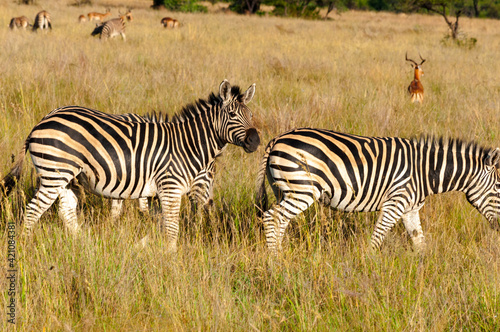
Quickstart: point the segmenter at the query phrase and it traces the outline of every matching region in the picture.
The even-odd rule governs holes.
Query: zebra
[[[32,29],[34,30],[32,31],[37,31],[37,29],[45,30],[50,28],[51,30],[52,28],[50,15],[47,11],[43,10],[36,15]]]
[[[213,204],[213,183],[215,175],[215,168],[216,160],[222,152],[222,150],[208,165],[206,169],[203,170],[196,176],[190,189],[187,193],[187,195],[193,207],[195,207],[200,203],[207,211]],[[116,117],[133,122],[153,122],[155,123],[168,122],[168,116],[163,114],[160,112],[158,113],[154,111],[143,116],[131,113],[116,115]],[[111,216],[112,219],[116,219],[121,215],[123,203],[123,200],[112,199]],[[144,197],[138,199],[139,203],[139,210],[144,213],[149,213],[148,198]]]
[[[238,86],[233,86],[225,79],[219,86],[219,95],[211,94],[207,100],[200,100],[185,107],[168,122],[163,123],[126,121],[115,116],[84,107],[68,106],[55,109],[47,115],[33,128],[9,173],[1,180],[7,196],[20,177],[25,154],[28,149],[40,180],[39,188],[26,208],[24,226],[26,233],[30,234],[34,225],[59,196],[59,213],[70,233],[77,233],[79,228],[76,216],[77,197],[67,186],[75,177],[93,193],[114,199],[134,199],[158,195],[161,205],[163,218],[162,225],[167,237],[167,251],[176,251],[179,226],[179,214],[182,195],[189,191],[197,177],[229,143],[238,146],[248,153],[254,152],[261,142],[257,129],[252,125],[252,114],[247,105],[253,98],[255,91],[255,83],[242,93]]]
[[[499,229],[500,205],[500,149],[483,148],[472,142],[467,143],[456,139],[417,138],[409,139],[394,137],[366,137],[320,129],[298,128],[287,132],[271,140],[267,146],[258,171],[256,201],[258,216],[263,218],[267,246],[274,255],[280,250],[286,228],[290,220],[307,209],[315,201],[333,208],[346,211],[381,211],[370,240],[372,250],[377,250],[381,245],[387,233],[401,217],[416,250],[421,252],[425,247],[425,240],[419,217],[419,210],[423,207],[426,196],[451,191],[460,191],[465,193],[468,200],[490,223],[492,228]],[[266,175],[277,199],[277,204],[267,210],[267,195],[265,189],[265,179]]]
[[[28,26],[31,26],[30,22],[29,24],[29,19],[25,16],[21,16],[19,17],[15,17],[11,19],[9,26],[10,29],[13,30],[18,28],[20,29],[21,28],[25,30]]]
[[[112,38],[116,36],[121,35],[124,41],[126,40],[125,31],[125,25],[124,21],[120,18],[116,18],[107,21],[101,24],[96,26],[96,27],[91,34],[91,36],[100,35],[100,39],[105,39]]]

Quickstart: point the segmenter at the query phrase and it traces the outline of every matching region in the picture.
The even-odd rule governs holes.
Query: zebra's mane
[[[457,138],[436,137],[432,136],[419,136],[421,137],[414,138],[413,141],[420,145],[428,146],[429,147],[433,146],[436,148],[441,147],[445,148],[450,147],[455,151],[464,149],[473,148],[478,151],[482,154],[486,154],[492,150],[492,148],[482,146],[477,143],[473,141],[465,141],[461,139]]]
[[[157,112],[154,110],[149,113],[145,114],[144,117],[147,122],[160,123],[169,122],[168,115],[167,113],[163,114],[161,111]]]
[[[182,110],[175,114],[170,122],[176,123],[185,122],[186,120],[193,119],[197,118],[198,116],[214,106],[222,102],[222,98],[218,94],[217,96],[212,92],[207,100],[200,99],[193,104],[189,104],[183,107]],[[241,93],[241,89],[237,86],[231,86],[231,94],[236,97],[235,99],[240,102],[244,101],[243,100],[243,96]]]

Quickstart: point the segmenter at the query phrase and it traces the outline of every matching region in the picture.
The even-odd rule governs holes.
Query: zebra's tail
[[[267,209],[268,201],[267,194],[265,186],[265,180],[267,172],[267,165],[270,152],[275,142],[275,138],[268,143],[266,147],[265,152],[260,165],[257,177],[256,184],[256,193],[255,202],[257,211],[256,212],[258,218],[261,218],[263,214]]]
[[[18,154],[12,167],[10,171],[0,182],[0,188],[5,194],[5,196],[8,196],[17,182],[20,177],[24,160],[28,146],[28,140],[26,140],[22,149]]]

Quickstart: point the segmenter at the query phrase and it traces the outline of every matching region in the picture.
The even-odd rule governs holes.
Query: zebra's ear
[[[249,87],[245,92],[243,98],[243,102],[244,104],[248,104],[252,99],[255,93],[255,88],[256,84],[255,83]]]
[[[223,79],[225,80],[220,84],[220,89],[219,87],[220,92],[219,93],[224,102],[228,101],[231,97],[231,85],[227,79]]]
[[[496,148],[496,149],[490,151],[488,154],[486,161],[486,165],[490,166],[494,166],[496,169],[500,169],[500,148]]]

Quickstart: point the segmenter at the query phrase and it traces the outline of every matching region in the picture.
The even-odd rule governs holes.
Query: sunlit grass
[[[121,220],[109,222],[109,201],[90,195],[80,202],[81,233],[76,239],[66,234],[55,206],[42,217],[32,238],[22,237],[22,209],[36,182],[29,161],[18,191],[2,202],[2,222],[16,220],[18,237],[17,323],[21,330],[271,330],[498,330],[500,305],[500,238],[459,193],[431,197],[420,213],[428,247],[424,257],[415,254],[401,224],[394,227],[379,254],[368,251],[376,213],[347,214],[315,206],[289,225],[282,258],[268,259],[261,225],[255,216],[253,202],[255,177],[264,146],[274,136],[293,127],[319,127],[372,136],[415,136],[426,134],[474,140],[486,146],[499,146],[500,110],[499,21],[461,19],[463,30],[479,41],[474,49],[443,46],[440,42],[447,28],[441,17],[347,12],[322,21],[210,14],[186,14],[150,11],[143,1],[133,10],[135,21],[127,25],[127,42],[118,38],[104,43],[90,36],[94,23],[77,24],[78,14],[104,9],[105,2],[89,7],[78,8],[47,0],[36,6],[19,6],[12,2],[0,5],[0,64],[0,174],[5,174],[33,126],[48,112],[60,106],[75,104],[115,113],[162,111],[172,115],[184,105],[215,92],[223,78],[245,89],[255,82],[258,86],[251,106],[264,143],[255,154],[247,154],[231,145],[217,163],[214,206],[208,215],[193,214],[187,206],[183,209],[178,254],[168,255],[155,216],[145,216],[136,210],[136,202],[127,202]],[[42,6],[52,14],[54,31],[47,33],[13,32],[6,28],[11,17],[25,15],[32,19]],[[413,77],[404,52],[415,58],[420,54],[425,58],[423,83],[426,97],[423,105],[410,104],[406,89]],[[1,278],[0,327],[10,327],[3,314],[7,304],[7,280]],[[184,25],[178,30],[164,30],[159,23],[163,16],[174,16]],[[133,245],[146,234],[153,235],[150,243],[144,250],[136,250]],[[0,251],[0,267],[7,263],[6,248]],[[6,243],[6,228],[0,225],[2,243]]]

